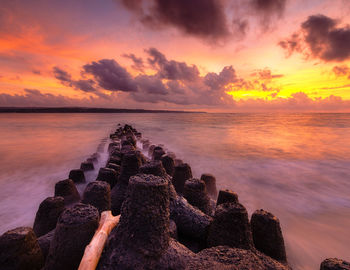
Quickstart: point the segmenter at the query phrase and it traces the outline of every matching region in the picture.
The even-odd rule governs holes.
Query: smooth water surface
[[[185,114],[170,113],[166,114],[0,114],[0,233],[17,226],[32,226],[36,211],[40,202],[48,196],[53,196],[55,182],[67,178],[69,170],[79,167],[82,161],[95,152],[100,141],[108,136],[118,123],[129,123],[133,125],[154,143],[161,143],[191,166],[195,177],[200,177],[201,173],[213,173],[216,177],[219,188],[228,188],[237,192],[240,200],[247,208],[250,216],[254,210],[262,208],[275,214],[280,220],[287,248],[288,258],[294,269],[318,269],[322,260],[327,257],[338,257],[350,261],[350,114]],[[93,172],[88,178],[93,180],[97,172]]]

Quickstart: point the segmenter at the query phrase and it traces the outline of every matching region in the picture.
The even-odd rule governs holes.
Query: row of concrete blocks
[[[177,161],[176,165],[174,154],[166,154],[162,147],[156,145],[149,153],[153,160],[148,159],[135,149],[136,139],[141,140],[141,134],[130,126],[119,127],[110,137],[113,142],[108,146],[110,157],[105,168],[100,169],[97,180],[88,184],[83,195],[82,202],[68,207],[81,199],[72,180],[64,180],[57,183],[55,189],[55,197],[48,198],[42,202],[37,213],[34,225],[35,235],[30,228],[21,228],[5,233],[0,239],[0,249],[4,242],[7,250],[13,246],[26,246],[26,250],[31,252],[31,256],[22,256],[12,249],[8,254],[7,263],[15,254],[18,267],[4,269],[40,269],[40,253],[46,255],[45,269],[76,269],[78,265],[85,247],[89,242],[98,225],[99,212],[110,209],[116,214],[121,213],[121,223],[112,232],[107,246],[99,264],[99,269],[203,269],[239,269],[251,266],[251,269],[288,269],[282,235],[278,219],[268,212],[261,210],[256,211],[249,222],[246,209],[239,203],[237,194],[227,190],[220,190],[216,205],[212,198],[216,198],[217,193],[215,176],[205,174],[199,179],[193,178],[190,165]],[[334,268],[338,265],[347,267],[347,262],[330,258],[321,264],[321,269],[347,269],[349,268]],[[20,240],[13,240],[19,235],[26,235]],[[142,140],[143,146],[150,142]],[[37,260],[37,268],[32,265]],[[31,265],[26,261],[30,257]],[[37,242],[35,234],[40,237]]]

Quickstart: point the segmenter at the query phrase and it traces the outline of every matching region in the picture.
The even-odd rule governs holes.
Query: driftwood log
[[[78,270],[95,270],[98,263],[103,250],[105,244],[112,229],[119,223],[120,215],[116,216],[112,215],[111,211],[105,211],[101,213],[101,217],[99,226],[94,235],[89,245],[85,249],[83,257],[79,266]]]

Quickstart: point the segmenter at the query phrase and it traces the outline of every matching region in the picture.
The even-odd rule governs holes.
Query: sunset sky
[[[350,112],[350,0],[136,0],[0,0],[0,106],[38,106],[43,107],[70,106],[183,110],[197,110],[217,112],[284,111]]]

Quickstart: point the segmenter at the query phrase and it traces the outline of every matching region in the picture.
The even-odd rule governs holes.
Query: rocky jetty
[[[89,244],[99,225],[101,213],[111,209],[114,215],[120,215],[120,222],[109,234],[108,240],[96,269],[181,269],[284,270],[291,269],[288,263],[281,227],[278,218],[263,209],[255,211],[249,220],[246,208],[239,202],[237,194],[230,190],[217,190],[216,177],[208,173],[203,173],[200,179],[193,177],[190,165],[177,158],[174,153],[168,151],[164,145],[154,144],[148,139],[142,138],[142,134],[130,125],[118,125],[117,129],[99,144],[95,153],[81,163],[81,168],[70,171],[68,179],[57,182],[54,191],[55,196],[46,198],[39,206],[32,229],[28,227],[20,227],[9,231],[0,236],[0,269],[77,269],[84,253],[85,247]],[[339,259],[332,258],[322,261],[320,270],[350,270],[350,263]],[[95,181],[85,177],[85,172],[95,170]],[[108,159],[101,164],[100,157],[107,147]],[[80,196],[78,190],[84,191]]]

